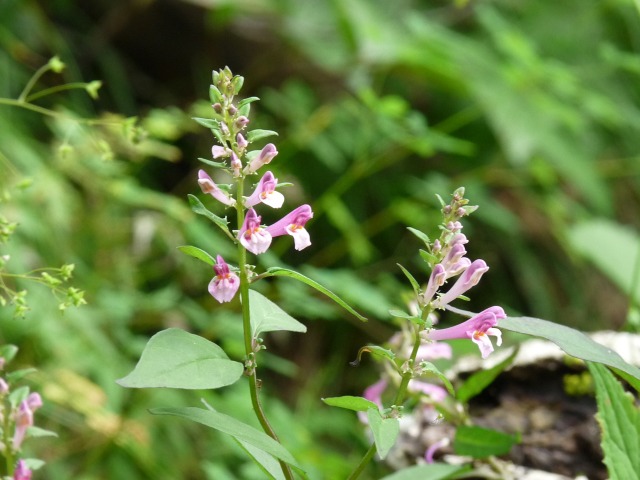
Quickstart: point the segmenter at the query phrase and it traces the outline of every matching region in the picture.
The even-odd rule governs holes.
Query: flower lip
[[[254,209],[250,208],[247,213],[242,228],[238,233],[238,237],[242,245],[249,251],[255,254],[260,254],[265,252],[270,246],[272,239],[272,235],[268,230],[268,228],[261,227],[261,217],[257,215]]]
[[[495,328],[498,324],[498,320],[506,318],[506,314],[502,308],[498,306],[494,306],[486,309],[467,320],[455,326],[443,329],[434,329],[429,331],[424,334],[427,340],[466,339],[470,339],[477,344],[480,349],[482,357],[485,358],[493,351],[493,347],[487,336],[495,336],[497,345],[501,346],[501,333],[499,329]]]
[[[222,303],[231,301],[235,295],[240,285],[239,277],[234,273],[230,272],[229,266],[220,255],[217,254],[216,263],[213,267],[215,274],[216,274],[209,284],[208,289],[209,293],[219,302]]]
[[[291,235],[294,239],[294,248],[299,251],[311,245],[310,236],[304,227],[308,221],[313,217],[313,211],[309,205],[304,204],[291,212],[275,223],[268,227],[266,229],[272,237],[276,237],[286,234]]]
[[[284,202],[284,196],[275,190],[278,182],[271,171],[267,171],[260,180],[251,196],[245,199],[245,207],[251,207],[261,202],[266,204],[274,208],[280,208]]]

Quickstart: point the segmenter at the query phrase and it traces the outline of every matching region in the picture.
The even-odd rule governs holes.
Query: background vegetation
[[[446,195],[463,184],[472,203],[482,206],[466,225],[471,256],[485,259],[492,269],[474,294],[470,310],[503,304],[508,313],[537,316],[582,329],[638,329],[640,181],[640,15],[633,0],[538,2],[530,0],[427,1],[411,0],[200,0],[70,1],[3,0],[0,13],[0,97],[16,99],[33,72],[57,54],[68,67],[60,74],[46,73],[34,91],[70,82],[103,80],[97,101],[80,90],[63,91],[33,102],[57,112],[47,115],[0,104],[0,214],[19,226],[0,254],[11,254],[7,272],[75,263],[74,284],[85,290],[88,305],[60,314],[48,289],[27,285],[30,313],[15,319],[10,305],[0,309],[0,341],[21,346],[19,362],[39,368],[34,383],[46,399],[39,420],[61,437],[33,442],[34,453],[50,462],[37,478],[111,479],[116,478],[261,478],[233,443],[197,426],[149,416],[146,409],[171,403],[198,404],[202,392],[126,391],[113,382],[129,371],[151,333],[173,325],[201,333],[242,356],[237,304],[220,308],[205,290],[212,273],[175,249],[187,243],[232,256],[220,235],[190,212],[185,196],[196,191],[197,157],[208,157],[213,137],[189,118],[207,115],[210,72],[226,65],[246,78],[244,94],[259,96],[257,123],[280,133],[275,173],[305,187],[290,191],[291,205],[306,201],[314,206],[313,247],[299,253],[282,248],[259,258],[266,265],[289,264],[333,289],[371,319],[360,325],[301,286],[282,280],[269,284],[270,293],[310,329],[307,335],[270,337],[266,391],[278,431],[286,431],[287,445],[315,478],[342,478],[367,443],[352,415],[322,406],[320,397],[360,392],[377,374],[372,366],[348,367],[362,343],[386,341],[391,331],[387,309],[402,306],[407,288],[395,263],[419,270],[418,245],[405,226],[431,230],[440,219],[435,194]],[[243,385],[204,398],[222,411],[247,403]]]

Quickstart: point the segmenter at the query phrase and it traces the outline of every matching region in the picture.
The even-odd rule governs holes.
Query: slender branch
[[[18,101],[23,102],[25,101],[29,93],[35,84],[42,75],[52,68],[49,62],[39,68],[29,80],[21,93],[18,98]]]
[[[377,450],[374,441],[371,445],[366,453],[354,470],[350,475],[347,480],[353,480],[357,479],[364,470],[375,454]]]
[[[88,118],[77,118],[52,110],[19,100],[4,98],[0,98],[0,106],[2,104],[26,109],[48,116],[69,119],[81,124],[92,125],[120,125],[124,122],[117,120],[87,119]]]
[[[78,89],[86,89],[89,83],[83,82],[73,82],[41,90],[24,98],[24,101],[28,103],[36,99],[40,98],[56,93],[67,90]]]

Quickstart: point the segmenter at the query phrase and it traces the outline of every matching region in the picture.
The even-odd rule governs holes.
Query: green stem
[[[374,441],[371,445],[364,456],[354,470],[350,475],[347,480],[353,480],[357,479],[364,470],[375,454],[377,450]]]
[[[48,71],[51,67],[49,62],[38,69],[30,79],[25,86],[18,98],[18,101],[23,102],[25,101],[29,93],[35,84],[42,75]]]
[[[24,98],[24,102],[30,102],[36,99],[40,98],[56,93],[67,90],[78,89],[86,89],[88,84],[84,82],[74,82],[44,89],[37,92]]]
[[[270,424],[262,407],[259,396],[259,382],[256,371],[255,354],[253,347],[253,342],[250,318],[249,289],[249,275],[247,263],[247,252],[239,241],[238,246],[240,277],[240,295],[242,307],[243,327],[243,332],[245,349],[247,360],[246,371],[249,378],[250,394],[252,406],[257,418],[265,433],[278,442],[280,442],[275,432]],[[244,185],[242,177],[237,180],[237,194],[236,201],[238,229],[240,229],[244,222],[243,195]],[[284,475],[287,480],[295,480],[290,466],[286,462],[279,460],[279,463]]]
[[[421,339],[419,335],[420,327],[415,325],[414,333],[415,335],[413,348],[408,363],[408,367],[406,372],[402,376],[401,382],[399,386],[394,400],[393,405],[400,406],[404,403],[409,382],[413,377],[413,365],[414,365],[418,350],[421,344]],[[356,480],[363,471],[374,456],[377,450],[375,443],[375,441],[369,448],[362,459],[348,478],[348,480]]]
[[[3,454],[5,458],[6,470],[7,475],[12,476],[15,468],[14,461],[15,461],[12,440],[10,435],[11,427],[12,427],[11,422],[12,415],[9,413],[11,409],[10,407],[10,403],[6,397],[3,400],[4,406],[3,439],[5,447]]]
[[[124,121],[80,118],[75,118],[68,115],[20,100],[5,98],[0,98],[0,105],[7,105],[27,109],[47,116],[68,119],[80,124],[91,125],[121,125]]]

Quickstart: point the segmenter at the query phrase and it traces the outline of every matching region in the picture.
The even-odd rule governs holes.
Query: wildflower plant
[[[249,256],[266,253],[274,241],[292,241],[294,249],[300,251],[313,245],[308,227],[313,218],[313,207],[307,203],[291,209],[272,224],[264,224],[262,214],[271,209],[283,209],[287,199],[271,164],[279,153],[274,143],[258,146],[254,143],[277,133],[267,130],[251,129],[250,108],[257,97],[238,99],[244,80],[226,68],[213,72],[210,90],[211,118],[195,118],[198,123],[210,129],[216,141],[211,150],[211,158],[200,158],[204,165],[194,178],[206,200],[189,194],[192,211],[210,220],[236,246],[236,257],[223,258],[220,254],[190,245],[178,247],[182,252],[203,262],[212,270],[207,292],[220,304],[239,300],[242,313],[244,357],[232,360],[220,346],[202,337],[174,327],[164,330],[151,337],[133,371],[117,382],[123,387],[138,388],[216,389],[236,383],[244,377],[261,431],[204,402],[204,407],[172,407],[152,409],[153,414],[179,416],[229,435],[256,461],[268,479],[308,478],[303,468],[283,445],[265,413],[260,392],[261,353],[266,347],[262,334],[278,330],[304,333],[307,328],[250,286],[267,278],[279,276],[297,280],[322,293],[362,321],[367,320],[326,287],[293,270],[275,266],[260,272]],[[458,425],[454,447],[460,453],[478,457],[503,454],[518,440],[514,437],[470,426],[464,403],[488,385],[514,358],[513,353],[496,366],[454,389],[450,379],[436,367],[437,360],[451,358],[453,353],[447,340],[464,339],[476,345],[482,358],[487,358],[502,342],[503,329],[546,338],[555,342],[570,355],[613,368],[636,388],[640,388],[640,371],[578,332],[540,319],[507,317],[502,306],[489,306],[477,314],[458,307],[490,268],[484,260],[468,258],[462,221],[478,207],[469,205],[464,188],[458,188],[447,202],[440,198],[442,217],[439,236],[433,240],[419,229],[409,229],[424,245],[418,252],[427,266],[418,276],[399,266],[411,286],[412,298],[406,311],[390,310],[400,329],[386,345],[364,345],[357,354],[356,366],[367,353],[383,361],[382,378],[366,389],[362,397],[345,396],[322,399],[328,405],[355,411],[360,420],[370,431],[373,442],[349,475],[350,480],[358,478],[376,454],[384,459],[396,442],[405,409],[419,409],[435,422],[444,416]],[[424,461],[432,463],[439,450],[449,445],[450,438],[439,439],[425,449]],[[465,473],[464,467],[439,464],[439,479]],[[438,318],[444,311],[460,318],[455,326],[440,328]],[[488,438],[498,439],[481,452],[465,448],[465,439],[472,445]],[[432,472],[426,464],[402,479],[425,478]]]
[[[23,369],[7,372],[6,368],[13,359],[18,351],[17,347],[10,345],[0,346],[0,418],[2,422],[0,426],[1,435],[0,440],[0,453],[4,458],[4,462],[0,463],[0,471],[3,479],[20,480],[31,480],[32,472],[40,468],[45,463],[40,460],[33,458],[26,458],[23,451],[25,442],[34,437],[55,436],[55,433],[34,426],[36,413],[44,404],[38,392],[31,392],[28,386],[20,385],[20,381],[27,375],[33,372],[33,369]]]

